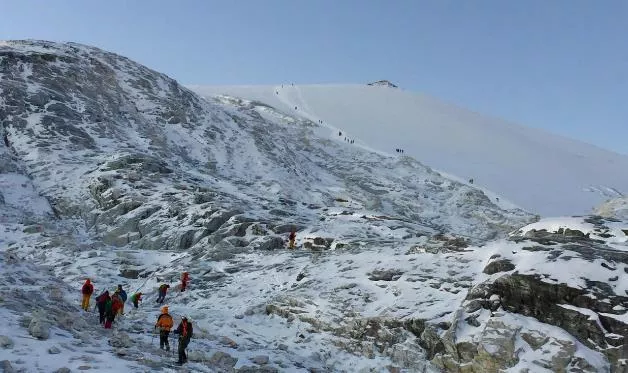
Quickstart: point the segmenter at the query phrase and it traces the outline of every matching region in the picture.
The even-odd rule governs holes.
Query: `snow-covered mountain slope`
[[[533,216],[469,185],[444,177],[411,157],[383,154],[347,142],[324,125],[259,102],[226,97],[205,100],[163,75],[115,54],[76,44],[22,41],[0,43],[0,248],[0,315],[8,321],[0,325],[0,364],[7,370],[40,372],[86,370],[97,372],[193,371],[204,372],[471,372],[618,371],[627,358],[625,293],[628,288],[626,249],[627,220],[595,217],[537,221]],[[189,349],[189,363],[183,368],[172,367],[173,356],[158,349],[152,330],[161,305],[155,302],[159,283],[172,284],[166,300],[176,320],[186,314],[196,327]],[[139,309],[128,308],[111,331],[99,327],[96,314],[78,310],[80,287],[86,276],[93,280],[97,293],[120,284],[130,293],[141,291],[145,298]],[[297,230],[297,250],[286,250],[285,239],[293,225]],[[183,293],[176,286],[183,270],[191,273],[191,286]]]
[[[310,85],[300,86],[285,84],[277,86],[235,86],[231,87],[189,86],[192,90],[207,97],[222,94],[260,101],[281,110],[324,124],[331,128],[331,137],[355,139],[354,145],[373,149],[396,155],[396,149],[403,149],[404,153],[440,171],[455,175],[500,194],[527,210],[546,216],[581,214],[586,213],[606,199],[619,196],[628,191],[628,174],[622,171],[628,169],[628,157],[539,130],[520,126],[469,111],[426,96],[384,86],[350,85]]]
[[[529,215],[518,209],[504,210],[480,191],[443,177],[409,157],[388,157],[328,139],[325,128],[306,120],[296,119],[263,104],[235,100],[207,102],[179,85],[173,80],[119,56],[84,46],[21,42],[0,46],[2,61],[0,116],[5,144],[21,162],[41,194],[49,199],[58,215],[81,217],[89,227],[104,235],[109,243],[138,241],[140,247],[168,246],[189,247],[211,234],[232,216],[245,213],[247,219],[300,226],[323,233],[338,220],[355,215],[364,222],[364,237],[389,237],[389,229],[379,230],[372,227],[380,224],[420,232],[451,232],[474,239],[483,239],[508,230],[529,220]],[[172,242],[146,234],[146,229],[155,225],[178,232]],[[168,222],[174,215],[178,217],[175,225]],[[218,218],[206,227],[203,222]]]

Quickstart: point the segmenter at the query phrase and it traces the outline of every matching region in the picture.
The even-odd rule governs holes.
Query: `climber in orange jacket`
[[[170,331],[174,324],[172,316],[168,312],[168,306],[163,306],[161,310],[161,314],[158,316],[157,321],[155,325],[155,329],[159,328],[160,342],[160,349],[164,349],[165,346],[166,351],[169,351],[170,349],[168,338]]]
[[[82,287],[82,302],[81,306],[83,310],[88,311],[89,309],[89,304],[90,298],[94,291],[94,288],[89,278],[87,278],[83,286]]]

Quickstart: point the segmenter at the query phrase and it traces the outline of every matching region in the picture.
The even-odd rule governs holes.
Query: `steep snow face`
[[[277,108],[324,124],[355,140],[355,144],[396,155],[396,149],[403,149],[404,153],[439,170],[461,177],[465,180],[474,179],[475,184],[493,190],[526,209],[547,216],[582,214],[588,212],[605,199],[622,195],[628,189],[628,174],[619,170],[628,169],[628,157],[539,130],[516,125],[469,111],[426,96],[381,86],[353,85],[322,85],[296,86],[286,84],[272,87],[256,86],[229,87],[189,86],[193,90],[205,96],[225,94],[261,101]]]

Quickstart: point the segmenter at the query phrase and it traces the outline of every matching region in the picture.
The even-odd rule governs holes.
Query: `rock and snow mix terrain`
[[[0,357],[5,371],[48,372],[52,371],[349,372],[460,372],[625,371],[628,297],[628,221],[619,219],[622,202],[609,203],[603,216],[539,220],[506,201],[517,196],[493,194],[439,174],[410,156],[370,150],[354,130],[355,147],[304,107],[298,115],[284,107],[225,95],[205,100],[169,78],[122,57],[91,47],[35,41],[13,41],[0,44],[0,285],[0,312],[6,321],[0,328]],[[159,350],[152,329],[158,310],[156,289],[163,281],[174,285],[166,300],[177,322],[186,314],[196,327],[189,349],[189,364],[173,367],[174,356]],[[126,313],[110,331],[99,327],[96,314],[79,310],[80,286],[87,276],[94,281],[97,293],[121,283],[129,293],[142,291],[146,299],[137,310],[126,304]],[[182,271],[191,272],[190,291],[178,292],[175,286]],[[296,227],[298,251],[285,250],[285,238],[292,227]]]
[[[406,156],[411,156],[437,170],[461,177],[464,182],[473,179],[474,185],[484,187],[510,200],[525,209],[546,216],[555,216],[591,213],[592,209],[607,199],[622,196],[628,184],[628,156],[622,155],[536,129],[524,127],[466,110],[430,97],[390,87],[385,84],[369,85],[300,85],[285,84],[277,86],[233,86],[229,87],[189,86],[192,90],[206,97],[225,94],[262,102],[289,113],[322,122],[330,131],[332,137],[337,137],[339,130],[343,135],[356,140],[354,145],[396,154],[395,149],[403,149]]]

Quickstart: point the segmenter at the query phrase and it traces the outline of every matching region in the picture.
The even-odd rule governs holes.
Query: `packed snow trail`
[[[346,137],[356,141],[349,145],[358,147],[367,151],[389,157],[393,156],[392,152],[367,146],[364,142],[359,139],[343,128],[330,122],[324,118],[317,115],[309,106],[307,102],[304,98],[298,85],[284,85],[285,89],[280,86],[275,87],[275,91],[278,92],[277,97],[279,101],[286,107],[290,109],[294,115],[305,118],[311,122],[329,129],[329,137],[334,140],[340,142],[347,142],[340,140]],[[342,136],[337,134],[342,131]]]
[[[458,177],[463,180],[475,179],[475,185],[486,188],[528,210],[546,216],[557,216],[586,213],[609,197],[609,192],[626,194],[628,186],[628,174],[617,170],[628,169],[628,156],[619,154],[537,129],[524,127],[457,107],[424,95],[410,93],[401,89],[357,84],[353,85],[316,85],[298,86],[284,85],[283,89],[276,86],[234,86],[230,87],[190,86],[191,89],[207,97],[223,94],[261,102],[288,113],[305,117],[316,123],[319,118],[323,124],[348,134],[367,149],[378,150],[390,155],[397,148],[405,149],[405,154],[433,168]]]

